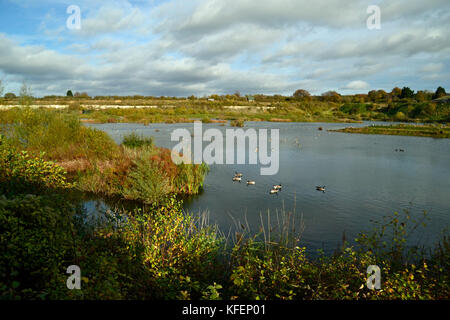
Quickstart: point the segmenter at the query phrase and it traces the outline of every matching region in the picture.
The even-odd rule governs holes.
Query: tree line
[[[273,100],[289,100],[293,98],[297,100],[308,101],[315,100],[331,102],[342,102],[343,97],[351,97],[353,102],[363,103],[366,102],[388,102],[397,101],[403,99],[414,99],[419,102],[435,100],[447,95],[446,91],[443,87],[439,86],[435,92],[424,90],[419,90],[416,92],[408,87],[401,88],[397,87],[393,88],[390,92],[383,90],[372,90],[365,94],[342,95],[336,91],[327,91],[318,96],[313,95],[308,91],[304,89],[297,89],[290,98],[282,95],[277,95],[269,96],[261,94],[242,96],[238,90],[233,94],[227,94],[221,95],[215,94],[203,97],[204,99],[217,100],[249,100],[259,101],[263,101],[268,99]],[[135,95],[133,96],[95,96],[94,99],[118,99],[122,98],[129,99],[161,98],[162,99],[179,99],[176,97],[167,97],[163,96],[159,97]],[[24,82],[21,87],[19,95],[20,99],[29,99],[33,97],[31,87]],[[66,93],[65,97],[72,98],[91,98],[87,92],[73,92],[69,89]],[[17,98],[16,93],[8,92],[3,96],[4,87],[0,79],[0,97],[7,99],[13,99]],[[191,100],[202,99],[191,94],[187,99]],[[64,96],[50,95],[43,98],[61,98]]]

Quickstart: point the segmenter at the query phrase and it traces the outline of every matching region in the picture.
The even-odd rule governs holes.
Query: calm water
[[[344,231],[347,239],[353,239],[359,232],[371,229],[370,219],[380,220],[384,215],[409,208],[412,214],[418,215],[424,210],[428,211],[430,219],[427,228],[414,234],[413,241],[428,245],[434,242],[450,221],[450,140],[414,137],[351,134],[330,132],[325,130],[354,126],[363,126],[367,124],[288,123],[246,122],[245,128],[278,128],[280,132],[280,168],[278,174],[273,176],[259,176],[259,165],[211,165],[211,170],[205,181],[204,192],[185,203],[186,210],[197,212],[209,211],[210,223],[216,223],[225,233],[236,226],[234,219],[247,222],[253,231],[259,231],[261,214],[266,221],[268,209],[274,222],[275,213],[284,207],[288,211],[296,211],[298,221],[303,217],[304,230],[302,237],[303,244],[312,249],[322,248],[327,252],[334,250],[341,242]],[[193,132],[193,124],[152,124],[148,126],[137,124],[96,124],[91,126],[105,131],[119,144],[125,135],[134,132],[154,137],[156,145],[171,148],[177,143],[170,141],[170,134],[174,128],[186,128]],[[272,185],[281,183],[284,189],[277,195],[270,195],[269,191]],[[242,183],[232,182],[231,178],[236,170],[244,174]],[[229,125],[203,124],[204,130],[214,127],[224,131]],[[315,185],[326,185],[326,193],[316,191]],[[250,187],[245,184],[246,179],[256,180],[256,185]],[[394,152],[398,148],[406,152]]]

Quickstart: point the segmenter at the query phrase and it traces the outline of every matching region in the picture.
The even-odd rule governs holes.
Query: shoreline
[[[358,128],[352,127],[345,128],[339,129],[331,129],[326,131],[333,132],[351,133],[362,134],[388,135],[401,136],[428,137],[442,139],[446,139],[450,138],[450,126],[442,126],[438,127],[433,125],[426,125],[396,124],[398,125],[378,126],[367,126]]]

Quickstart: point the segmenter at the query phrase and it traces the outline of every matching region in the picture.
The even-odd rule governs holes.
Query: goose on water
[[[256,182],[251,180],[247,180],[247,185],[255,185]]]
[[[319,191],[325,192],[325,186],[316,186],[316,190]]]

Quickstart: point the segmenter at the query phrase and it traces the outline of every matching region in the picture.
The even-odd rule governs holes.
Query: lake
[[[358,233],[372,229],[371,220],[381,220],[383,216],[407,209],[414,215],[419,216],[425,209],[430,215],[426,228],[412,235],[411,241],[428,246],[436,241],[450,220],[450,140],[417,137],[351,134],[326,131],[350,126],[357,127],[381,122],[367,122],[355,124],[331,123],[305,123],[245,122],[245,128],[266,129],[278,128],[280,135],[280,165],[278,175],[261,177],[259,165],[210,165],[211,169],[205,180],[204,192],[185,202],[185,209],[195,213],[208,211],[210,224],[217,224],[223,232],[235,231],[242,224],[249,227],[253,233],[259,231],[262,217],[266,225],[269,211],[271,222],[276,221],[276,212],[280,213],[283,207],[287,212],[296,212],[296,224],[304,226],[301,243],[311,251],[322,249],[327,253],[334,251],[342,242],[344,232],[347,240],[353,240]],[[193,123],[173,124],[137,124],[115,123],[111,124],[85,124],[106,131],[117,143],[121,143],[124,135],[134,132],[153,137],[156,145],[171,148],[178,142],[170,142],[170,133],[177,128],[186,128],[193,132]],[[203,124],[203,131],[213,127],[223,131],[230,126],[214,124]],[[268,193],[274,184],[280,184],[284,187],[276,196]],[[241,183],[231,181],[235,171],[243,172],[244,176]],[[318,185],[326,185],[326,192],[315,190]],[[249,186],[244,182],[248,179],[257,181],[255,185]],[[405,149],[397,153],[395,149]]]

